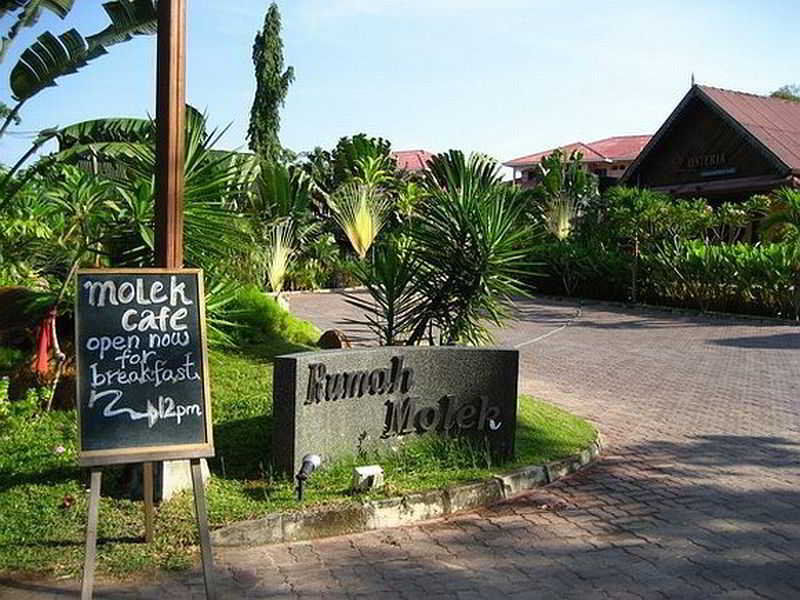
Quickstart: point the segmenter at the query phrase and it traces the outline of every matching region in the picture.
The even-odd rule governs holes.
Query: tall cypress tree
[[[289,86],[294,80],[294,68],[290,66],[284,70],[283,43],[280,36],[281,28],[281,19],[277,5],[273,1],[266,14],[262,31],[257,33],[254,41],[252,57],[255,69],[256,89],[251,114],[248,135],[250,149],[262,158],[271,162],[279,161],[282,151],[279,139],[280,119],[280,109],[284,103]]]

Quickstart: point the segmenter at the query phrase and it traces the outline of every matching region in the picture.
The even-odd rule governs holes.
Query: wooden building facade
[[[621,183],[663,191],[677,197],[705,197],[713,204],[729,201],[742,201],[757,193],[765,193],[782,186],[800,187],[800,104],[786,100],[694,85],[624,174]]]

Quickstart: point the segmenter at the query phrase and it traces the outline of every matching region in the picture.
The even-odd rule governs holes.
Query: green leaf
[[[51,11],[58,15],[63,20],[72,8],[75,0],[0,0],[0,18],[2,18],[8,13],[17,11],[24,8],[26,13],[40,12],[43,8]]]
[[[152,0],[116,0],[103,5],[112,23],[104,30],[87,38],[87,42],[90,48],[97,47],[106,47],[130,40],[135,35],[152,35],[157,33],[157,13]]]
[[[77,72],[78,69],[86,65],[88,61],[106,53],[105,49],[98,47],[90,50],[82,36],[73,28],[56,38],[49,31],[42,34],[34,44],[25,51],[11,73],[11,89],[15,100],[20,101],[26,100],[47,87],[56,86],[55,80],[64,75]]]
[[[64,75],[74,73],[93,59],[107,53],[105,47],[129,40],[135,35],[145,35],[157,33],[157,17],[152,0],[116,0],[103,5],[112,22],[107,28],[85,40],[77,30],[72,29],[56,38],[52,33],[46,32],[40,36],[37,41],[23,53],[19,61],[12,71],[10,85],[15,100],[22,102],[35,95],[43,89],[56,85],[56,79]]]
[[[74,0],[0,0],[0,20],[8,13],[23,9],[16,21],[11,27],[6,35],[0,41],[0,62],[2,62],[9,47],[22,28],[31,26],[37,22],[42,9],[47,9],[64,19],[72,8]]]
[[[145,143],[153,143],[155,131],[153,122],[149,119],[129,118],[103,118],[80,122],[61,128],[56,135],[59,142],[59,147],[63,150],[76,145],[112,142]]]

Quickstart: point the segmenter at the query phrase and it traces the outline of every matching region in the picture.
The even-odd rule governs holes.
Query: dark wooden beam
[[[158,5],[157,80],[156,115],[157,127],[156,154],[157,158],[156,175],[155,237],[156,267],[178,268],[183,265],[183,214],[185,134],[185,59],[186,37],[186,0],[161,0]]]

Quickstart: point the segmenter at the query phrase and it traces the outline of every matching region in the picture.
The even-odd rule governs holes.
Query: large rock
[[[338,329],[332,329],[323,333],[319,340],[318,344],[321,349],[333,349],[352,348],[351,344],[344,332]]]

